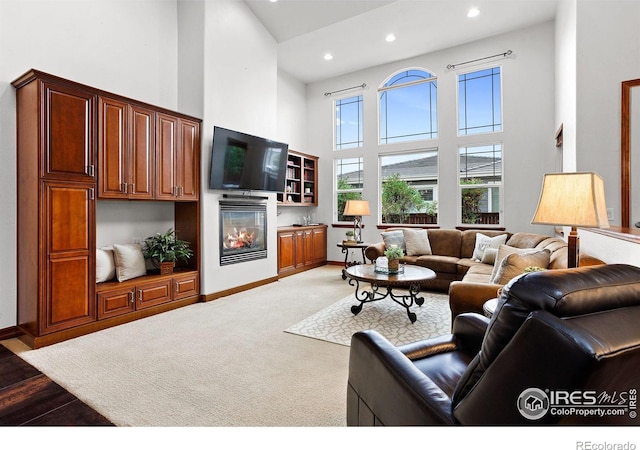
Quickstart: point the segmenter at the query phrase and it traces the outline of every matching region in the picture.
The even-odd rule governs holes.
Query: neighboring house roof
[[[437,156],[430,156],[421,159],[390,164],[382,167],[382,176],[384,180],[396,173],[400,174],[400,178],[414,182],[423,181],[432,181],[437,179],[438,171],[438,163]],[[487,157],[472,155],[464,157],[461,166],[466,166],[466,170],[463,175],[470,178],[493,177],[502,173],[502,163],[501,159],[495,159],[491,157]],[[362,171],[354,171],[343,175],[348,182],[356,183],[363,179]]]

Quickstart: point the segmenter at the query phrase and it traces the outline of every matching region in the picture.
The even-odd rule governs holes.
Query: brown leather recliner
[[[456,317],[451,334],[398,347],[394,346],[377,332],[371,330],[355,333],[351,340],[347,401],[347,425],[406,425],[483,424],[492,425],[515,424],[640,424],[640,418],[635,418],[637,391],[640,387],[640,268],[628,265],[604,265],[530,273],[517,277],[505,286],[497,308],[491,320],[472,312]]]

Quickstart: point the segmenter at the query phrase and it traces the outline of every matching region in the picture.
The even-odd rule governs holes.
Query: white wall
[[[612,225],[620,225],[620,131],[621,81],[640,78],[640,30],[637,19],[640,15],[640,3],[622,0],[567,0],[560,3],[556,20],[556,76],[557,82],[556,105],[556,123],[564,123],[564,171],[597,171],[604,179],[607,207],[613,210]],[[640,244],[580,229],[581,250],[599,258],[608,263],[618,262],[640,265]]]
[[[577,171],[597,171],[604,179],[607,207],[614,209],[614,224],[620,225],[620,151],[621,81],[640,78],[640,2],[621,0],[613,0],[605,2],[582,0],[578,2],[577,15],[577,74],[576,83],[577,95],[576,99],[577,121]]]
[[[556,75],[555,92],[555,121],[556,129],[563,125],[563,138],[562,161],[559,167],[554,167],[554,172],[574,172],[576,167],[576,37],[576,0],[567,0],[559,3],[555,22],[555,71]]]
[[[439,147],[439,224],[443,229],[457,226],[457,158],[459,141],[456,136],[456,90],[458,69],[447,70],[445,66],[513,50],[512,58],[495,60],[491,63],[502,65],[504,132],[485,138],[490,142],[496,139],[503,142],[504,154],[504,225],[509,230],[550,232],[549,228],[529,225],[538,199],[543,173],[553,171],[556,152],[554,141],[555,126],[554,111],[554,24],[550,22],[544,24],[411,59],[376,67],[317,83],[308,86],[308,151],[320,156],[320,194],[322,201],[318,209],[318,220],[330,223],[334,220],[334,207],[332,199],[332,187],[333,159],[365,155],[364,198],[370,201],[373,216],[362,218],[365,225],[363,240],[376,242],[381,239],[377,225],[378,172],[377,152],[407,149],[409,144],[398,144],[387,147],[377,146],[377,87],[390,75],[401,69],[409,67],[421,67],[438,76],[438,109],[439,139],[424,142],[424,148]],[[367,87],[360,91],[364,98],[364,132],[365,148],[334,152],[332,148],[333,128],[333,98],[324,96],[324,92],[338,90],[366,83]],[[344,236],[344,228],[329,228],[328,243],[341,241]],[[340,249],[328,244],[329,260],[341,260]],[[359,94],[358,89],[347,95]],[[469,71],[469,65],[459,69]]]
[[[2,0],[0,4],[0,150],[3,162],[0,166],[0,207],[3,212],[0,216],[0,244],[8,261],[16,261],[16,195],[15,91],[10,83],[29,69],[34,68],[82,83],[170,109],[177,109],[177,26],[175,1],[152,2],[141,0],[117,0],[105,2]],[[0,329],[16,324],[16,270],[10,265],[0,272],[0,284],[3,288],[3,294],[0,298]],[[113,240],[101,235],[100,239],[109,242]],[[145,229],[136,229],[136,233],[144,234]]]
[[[209,294],[272,277],[277,276],[277,243],[275,229],[277,214],[275,194],[268,194],[267,211],[268,234],[267,245],[268,258],[226,266],[219,266],[219,211],[218,204],[223,192],[209,190],[210,152],[215,125],[276,140],[288,138],[288,136],[279,136],[277,131],[277,47],[275,41],[244,3],[231,0],[204,2],[204,60],[203,93],[202,164],[201,226],[203,257],[201,293]]]

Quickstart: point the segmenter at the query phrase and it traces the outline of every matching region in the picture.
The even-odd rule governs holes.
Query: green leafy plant
[[[409,216],[410,210],[419,211],[423,208],[425,203],[417,189],[416,189],[407,182],[401,179],[399,174],[395,173],[384,180],[382,187],[382,214],[384,223],[406,223]]]
[[[171,228],[166,233],[158,233],[145,239],[143,249],[143,254],[146,259],[151,259],[154,264],[166,262],[174,262],[178,260],[187,260],[194,254],[189,246],[189,242],[178,239],[176,235],[176,231]]]
[[[395,246],[391,246],[384,251],[385,256],[390,260],[403,258],[402,257],[404,256],[404,251],[399,247]]]
[[[486,190],[481,188],[461,188],[462,204],[462,223],[467,224],[475,224],[480,222],[481,215],[480,202]],[[475,178],[471,178],[460,181],[462,185],[469,185],[482,184],[483,180]]]
[[[346,237],[351,238],[354,236],[354,232],[351,230],[349,230],[345,232]]]

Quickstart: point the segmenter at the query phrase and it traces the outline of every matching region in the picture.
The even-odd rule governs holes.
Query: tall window
[[[460,205],[461,224],[477,224],[488,225],[501,223],[500,217],[502,193],[502,144],[467,147],[460,147],[459,152]]]
[[[438,138],[437,116],[437,78],[424,70],[412,69],[400,72],[390,78],[379,90],[379,134],[379,140],[380,144]]]
[[[335,100],[335,150],[362,147],[363,143],[363,96],[358,96]]]
[[[397,153],[379,156],[380,173],[382,182],[380,203],[381,207],[382,223],[392,224],[422,224],[437,223],[438,158],[438,153],[436,149],[409,153]]]
[[[501,86],[501,69],[497,67],[464,74],[458,76],[458,135],[464,135],[502,131]]]
[[[335,159],[335,185],[337,212],[337,221],[340,222],[352,220],[351,218],[346,219],[343,214],[345,206],[347,200],[362,200],[363,178],[363,157],[357,157],[355,158]]]

